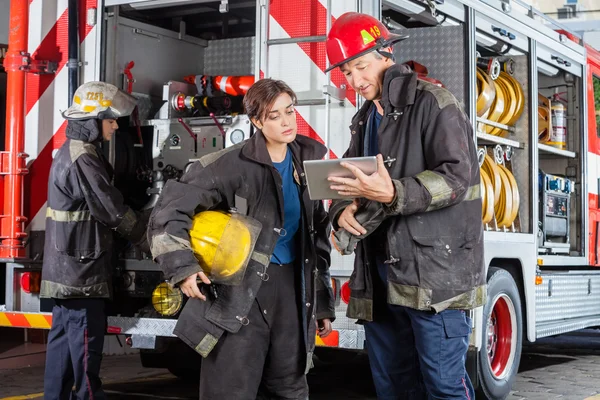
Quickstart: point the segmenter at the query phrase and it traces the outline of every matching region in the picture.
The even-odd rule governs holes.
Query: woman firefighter
[[[203,158],[192,165],[179,182],[173,180],[166,184],[151,217],[148,233],[153,256],[172,284],[178,285],[189,298],[180,316],[174,333],[203,356],[200,384],[200,399],[252,399],[259,398],[304,399],[309,396],[305,375],[309,368],[317,330],[322,337],[329,335],[335,314],[329,271],[330,250],[328,217],[321,201],[309,200],[302,161],[324,158],[326,148],[311,138],[297,134],[295,94],[283,81],[264,79],[253,84],[244,98],[245,109],[257,131],[249,140]],[[200,290],[197,279],[206,287],[212,290]]]

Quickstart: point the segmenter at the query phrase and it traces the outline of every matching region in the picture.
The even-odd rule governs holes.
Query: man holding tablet
[[[408,37],[390,33],[380,21],[366,14],[346,13],[334,23],[328,35],[326,45],[331,70],[339,67],[349,83],[367,101],[354,117],[351,127],[351,143],[343,158],[377,156],[377,172],[367,175],[354,165],[344,164],[356,177],[330,177],[331,189],[351,199],[334,200],[330,210],[330,218],[336,230],[336,241],[343,254],[356,253],[354,272],[350,282],[351,296],[347,314],[364,322],[367,347],[378,399],[442,398],[447,399],[474,399],[473,387],[464,368],[472,322],[464,311],[484,305],[486,297],[479,168],[471,125],[454,96],[445,89],[421,80],[407,66],[395,64],[391,45]]]

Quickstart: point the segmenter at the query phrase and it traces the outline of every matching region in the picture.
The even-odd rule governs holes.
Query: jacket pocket
[[[93,220],[88,221],[74,222],[54,222],[54,241],[56,250],[60,253],[74,258],[81,261],[98,259],[112,243],[112,232],[106,227]]]
[[[181,312],[174,330],[174,334],[203,357],[207,357],[216,345],[223,334],[223,330],[210,322],[205,318],[206,312],[211,306],[210,302],[197,299],[189,299]]]
[[[469,249],[473,248],[473,241],[468,239],[463,238],[454,236],[441,236],[437,237],[425,236],[412,236],[413,240],[420,245],[426,247],[430,247],[442,249]]]
[[[472,288],[472,283],[474,256],[473,242],[459,238],[458,237],[412,237],[415,244],[414,253],[419,276],[419,286],[434,289],[434,291],[440,290],[461,291]]]

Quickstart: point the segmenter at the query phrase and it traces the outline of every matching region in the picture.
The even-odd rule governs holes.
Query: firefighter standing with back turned
[[[392,34],[374,17],[357,13],[346,13],[336,20],[328,35],[326,45],[331,69],[339,67],[350,85],[367,100],[352,120],[350,146],[344,157],[378,156],[378,171],[368,177],[353,166],[347,165],[356,178],[330,178],[332,188],[356,200],[335,200],[330,210],[337,245],[344,255],[356,251],[354,273],[350,282],[351,294],[347,315],[365,322],[366,342],[378,399],[474,399],[473,387],[464,368],[472,322],[464,311],[484,305],[486,297],[483,251],[479,167],[471,124],[450,91],[420,79],[407,66],[395,64],[391,45],[408,37]]]
[[[45,244],[40,297],[55,299],[52,315],[52,325],[48,338],[44,384],[44,396],[45,400],[92,399],[106,399],[99,376],[106,325],[105,302],[111,294],[113,230],[128,239],[143,250],[148,251],[145,235],[146,223],[144,218],[125,205],[122,195],[111,183],[112,168],[98,146],[101,141],[109,141],[118,127],[116,119],[130,115],[136,104],[136,99],[110,84],[102,82],[88,82],[79,87],[75,93],[72,106],[62,114],[67,121],[66,140],[53,159],[49,178]],[[75,393],[70,395],[74,383]]]

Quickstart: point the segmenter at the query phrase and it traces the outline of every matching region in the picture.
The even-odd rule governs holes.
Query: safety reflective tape
[[[478,199],[481,197],[481,191],[480,184],[476,184],[468,188],[465,198],[463,201],[470,201]]]
[[[7,327],[27,328],[46,329],[50,329],[52,322],[52,315],[48,313],[29,313],[7,312],[0,312],[0,326]]]
[[[40,393],[31,394],[25,395],[20,395],[1,398],[0,399],[1,400],[18,400],[37,399],[42,398],[44,394],[43,392]]]
[[[157,235],[153,237],[151,245],[151,252],[154,258],[155,258],[168,253],[181,250],[191,250],[191,245],[189,241],[167,233],[162,233],[164,234]]]
[[[416,175],[416,177],[419,181],[427,190],[432,198],[428,210],[429,211],[439,208],[448,202],[451,198],[453,191],[444,178],[439,174],[430,170],[426,170]]]
[[[92,219],[90,211],[68,211],[54,210],[49,207],[47,207],[46,217],[58,222],[78,222],[87,221]]]
[[[326,337],[323,337],[323,338],[318,335],[316,335],[316,340],[315,344],[318,346],[325,347],[339,347],[339,331],[335,330],[331,330],[333,331]]]
[[[251,255],[251,259],[259,263],[264,266],[268,265],[270,261],[270,257],[267,255],[263,253],[257,252],[259,251],[254,251]]]
[[[226,92],[227,86],[227,81],[229,77],[227,76],[223,76],[221,77],[220,86],[220,90],[224,93]]]

